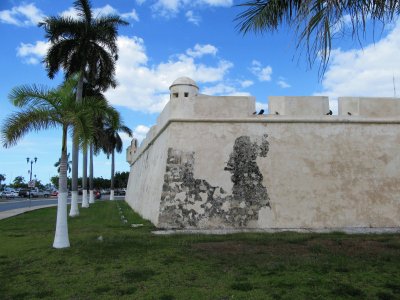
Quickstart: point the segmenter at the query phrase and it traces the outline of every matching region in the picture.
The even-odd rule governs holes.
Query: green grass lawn
[[[52,249],[56,212],[55,208],[42,209],[0,221],[0,299],[113,299],[278,299],[400,299],[400,235],[394,234],[375,235],[317,234],[279,233],[274,234],[260,233],[233,234],[224,236],[186,235],[154,236],[151,232],[153,226],[131,211],[125,203],[119,201],[97,203],[89,209],[80,209],[81,216],[69,220],[71,248],[64,250]],[[128,220],[127,225],[121,221],[118,206],[122,207],[123,213]],[[130,223],[144,223],[143,227],[131,228]],[[103,237],[103,241],[98,240],[99,235]]]

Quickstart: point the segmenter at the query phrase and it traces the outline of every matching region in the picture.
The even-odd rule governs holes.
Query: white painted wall
[[[267,188],[271,208],[265,207],[260,210],[258,220],[249,222],[247,228],[345,228],[358,227],[367,228],[400,227],[400,119],[398,115],[385,116],[381,111],[390,111],[390,107],[380,108],[379,114],[369,114],[329,116],[324,115],[328,98],[321,97],[308,100],[303,96],[295,106],[296,97],[275,99],[277,109],[283,109],[284,115],[253,116],[255,98],[249,97],[215,97],[199,95],[188,99],[172,99],[158,119],[158,123],[135,154],[130,158],[131,168],[126,199],[130,206],[144,217],[159,225],[160,203],[166,169],[168,148],[194,153],[194,178],[205,180],[211,185],[232,192],[231,173],[224,170],[236,139],[241,136],[249,136],[253,141],[268,133],[269,151],[267,157],[257,157],[257,164],[263,175],[263,185]],[[343,103],[339,111],[357,107],[359,112],[360,103],[352,99]],[[200,223],[202,228],[219,228],[227,225],[213,221]],[[398,105],[390,99],[382,105]],[[368,102],[367,108],[371,111],[376,103]],[[161,224],[165,228],[174,227],[168,224]]]
[[[161,194],[167,156],[167,152],[168,130],[165,130],[154,142],[145,152],[141,152],[139,156],[135,156],[137,160],[135,162],[131,167],[125,201],[138,213],[145,218],[150,220],[153,224],[157,225]]]

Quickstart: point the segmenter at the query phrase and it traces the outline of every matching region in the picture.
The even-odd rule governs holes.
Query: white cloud
[[[246,88],[251,86],[255,83],[253,81],[249,80],[242,80],[244,81],[240,81],[240,83],[241,87]]]
[[[143,125],[139,125],[135,127],[132,132],[132,137],[130,137],[127,133],[123,132],[119,133],[124,145],[123,148],[124,148],[128,147],[131,143],[132,139],[135,138],[138,140],[138,144],[140,145],[140,144],[146,136],[147,133],[150,129],[150,127]]]
[[[146,135],[150,129],[150,127],[143,125],[137,125],[133,131],[133,137],[137,139],[138,139],[139,145],[142,141],[146,136]]]
[[[389,34],[374,44],[370,44],[362,49],[354,49],[346,51],[339,49],[332,51],[330,60],[330,64],[322,82],[322,91],[315,94],[320,94],[327,95],[333,98],[340,96],[394,96],[393,81],[393,76],[397,83],[397,87],[400,87],[400,61],[398,58],[398,50],[400,47],[400,23],[399,21]]]
[[[127,107],[134,110],[149,112],[160,112],[169,100],[169,85],[177,78],[183,76],[187,76],[195,80],[198,84],[205,83],[217,84],[222,81],[229,70],[234,65],[230,62],[225,60],[218,60],[212,65],[208,65],[197,62],[194,57],[189,56],[186,54],[178,54],[166,61],[152,66],[148,65],[148,59],[143,39],[136,37],[132,37],[120,36],[117,42],[119,50],[119,58],[116,69],[116,75],[119,85],[116,89],[107,91],[106,95],[113,104]]]
[[[175,16],[178,12],[182,10],[186,10],[189,8],[193,8],[216,7],[228,7],[233,5],[233,0],[199,0],[195,1],[185,0],[160,0],[152,1],[140,0],[136,0],[137,3],[141,5],[145,2],[152,2],[151,6],[154,11],[158,14],[167,18]]]
[[[139,17],[135,9],[132,9],[132,11],[128,13],[125,13],[121,14],[121,17],[124,19],[131,19],[137,21],[139,21]]]
[[[250,93],[241,91],[233,84],[228,83],[224,82],[220,82],[215,85],[206,87],[200,91],[203,94],[217,96],[251,96]]]
[[[270,66],[263,67],[262,65],[259,61],[255,60],[253,60],[252,63],[252,65],[250,69],[253,74],[257,77],[259,81],[271,81],[272,67]]]
[[[201,91],[203,94],[210,95],[225,95],[235,93],[237,92],[235,88],[235,87],[228,85],[224,83],[219,83],[213,86],[207,87],[206,87]]]
[[[187,19],[187,21],[196,25],[199,25],[201,20],[201,17],[197,15],[196,16],[192,10],[188,10],[190,11],[187,11],[185,15]]]
[[[288,83],[287,83],[286,79],[282,77],[279,77],[279,81],[278,79],[277,84],[282,88],[289,88],[292,86]]]
[[[60,13],[59,15],[66,18],[69,17],[75,19],[79,18],[78,17],[77,11],[73,8],[75,7],[71,7],[66,10]]]
[[[8,10],[4,10],[0,11],[0,22],[14,25],[19,26],[34,26],[38,24],[45,17],[41,10],[36,7],[33,3],[28,4],[23,4],[19,6],[15,6]]]
[[[233,0],[203,0],[199,1],[202,2],[211,6],[221,6],[225,7],[232,6],[233,4]]]
[[[204,55],[216,55],[216,54],[218,50],[215,46],[208,44],[204,45],[196,44],[194,47],[194,49],[188,49],[186,52],[186,54],[194,58],[201,57]]]
[[[135,21],[139,21],[139,18],[137,13],[135,9],[134,9],[130,12],[125,13],[121,13],[116,9],[110,5],[109,4],[105,5],[105,6],[97,8],[93,8],[93,16],[96,17],[110,15],[119,15],[124,19],[131,19]],[[77,11],[73,8],[75,7],[71,7],[66,10],[60,13],[61,16],[66,17],[70,17],[77,20],[78,16]]]
[[[93,16],[95,17],[109,15],[113,15],[118,14],[118,10],[112,7],[111,5],[107,4],[103,7],[95,8],[93,8],[92,13],[93,11]]]
[[[19,47],[17,49],[17,55],[18,57],[22,57],[24,62],[28,64],[38,64],[40,61],[45,55],[50,45],[48,42],[40,41],[38,41],[34,44],[29,44],[21,43]]]

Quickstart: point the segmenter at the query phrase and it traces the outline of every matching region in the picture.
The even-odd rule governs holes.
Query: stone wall
[[[270,97],[271,115],[253,115],[256,100],[252,97],[215,97],[198,94],[193,96],[180,86],[191,79],[185,78],[173,85],[179,97],[172,98],[135,154],[135,142],[127,151],[127,159],[131,167],[126,199],[131,207],[160,228],[245,229],[319,229],[378,228],[400,227],[400,119],[396,112],[400,108],[399,99],[339,98],[339,116],[329,115],[328,97]]]
[[[337,228],[360,227],[398,227],[400,223],[400,129],[397,121],[349,120],[345,122],[338,117],[325,116],[318,119],[291,120],[273,116],[239,120],[178,120],[170,122],[151,147],[132,165],[127,200],[133,208],[161,228]]]

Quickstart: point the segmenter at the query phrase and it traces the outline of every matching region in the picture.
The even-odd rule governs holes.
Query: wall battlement
[[[138,149],[135,139],[127,150],[127,160],[131,166],[126,201],[143,216],[162,228],[300,228],[399,227],[400,223],[400,137],[400,102],[398,98],[368,98],[343,97],[338,99],[339,107],[338,115],[329,115],[329,98],[320,96],[306,97],[269,97],[269,114],[255,115],[255,98],[249,96],[217,97],[200,94],[196,83],[188,78],[181,78],[172,83],[170,100]]]

